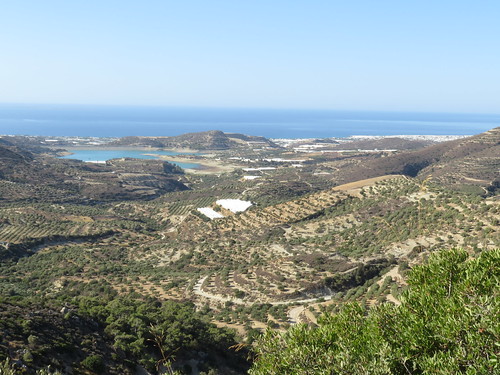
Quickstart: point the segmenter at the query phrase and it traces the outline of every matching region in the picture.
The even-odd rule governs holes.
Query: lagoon
[[[74,159],[86,162],[102,162],[113,159],[120,158],[154,159],[159,159],[158,155],[169,156],[200,155],[195,153],[185,153],[170,151],[143,149],[85,149],[68,149],[72,154],[63,156],[60,158],[67,159]],[[200,167],[200,164],[194,163],[185,163],[166,160],[169,162],[185,169],[195,169]]]

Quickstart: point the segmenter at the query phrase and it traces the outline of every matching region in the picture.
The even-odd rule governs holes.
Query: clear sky
[[[0,103],[56,103],[226,107],[313,108],[361,110],[396,110],[500,113],[500,0],[246,0],[2,0],[0,8]]]

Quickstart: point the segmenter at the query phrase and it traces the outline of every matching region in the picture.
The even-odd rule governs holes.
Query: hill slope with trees
[[[470,137],[436,144],[410,152],[401,153],[387,157],[371,160],[346,172],[355,179],[369,178],[389,174],[400,174],[412,177],[426,177],[431,176],[433,181],[456,189],[463,190],[465,186],[477,186],[480,192],[482,187],[493,191],[497,189],[499,179],[498,174],[500,167],[500,126],[486,132]]]

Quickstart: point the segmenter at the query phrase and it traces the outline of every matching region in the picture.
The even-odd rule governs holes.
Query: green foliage
[[[86,368],[96,373],[103,373],[105,369],[105,367],[103,359],[100,355],[95,355],[95,354],[87,357],[83,360],[81,364]]]
[[[25,372],[16,368],[10,361],[11,360],[7,359],[1,362],[0,363],[0,375],[13,375],[24,374]],[[36,371],[35,375],[60,375],[62,374],[58,371],[52,372],[49,366],[49,368],[40,369]]]
[[[218,328],[209,322],[200,314],[195,312],[193,304],[168,301],[161,303],[153,298],[141,299],[130,296],[116,298],[107,303],[95,298],[81,298],[80,303],[80,311],[84,312],[104,323],[106,326],[104,331],[114,338],[114,346],[118,349],[122,350],[131,357],[137,358],[142,364],[150,369],[154,369],[159,357],[162,364],[183,356],[190,352],[204,351],[203,352],[223,353],[227,352],[228,348],[236,344],[234,332],[228,329]]]
[[[126,369],[140,364],[151,373],[156,373],[160,365],[183,363],[187,360],[194,358],[202,365],[219,368],[215,358],[226,358],[223,365],[230,368],[247,370],[246,349],[236,352],[230,348],[237,344],[234,331],[217,327],[208,321],[206,315],[196,312],[194,304],[169,301],[165,302],[132,294],[121,296],[93,296],[83,295],[68,299],[71,311],[71,318],[65,319],[66,314],[57,300],[45,299],[42,305],[34,299],[18,301],[5,301],[0,304],[0,337],[4,338],[0,346],[0,361],[15,352],[7,346],[9,342],[16,343],[16,347],[21,355],[17,357],[20,366],[26,366],[28,374],[51,365],[58,369],[63,368],[62,363],[76,371],[117,374],[127,373]],[[4,367],[17,371],[10,363]]]
[[[294,326],[283,334],[268,330],[260,340],[256,348],[257,360],[250,371],[251,375],[270,374],[470,374],[494,374],[499,370],[498,362],[500,317],[498,292],[499,278],[500,250],[485,251],[475,259],[469,259],[466,252],[458,250],[440,252],[432,256],[426,265],[416,267],[412,270],[409,280],[410,287],[401,297],[402,305],[385,304],[368,312],[356,304],[346,305],[337,315],[326,315],[321,318],[317,328],[310,328],[305,325]]]
[[[325,283],[329,288],[335,291],[343,291],[362,285],[367,281],[377,276],[385,269],[395,262],[385,259],[380,259],[378,260],[359,265],[353,272],[347,273],[339,273],[325,279]]]
[[[15,375],[15,370],[9,359],[7,359],[2,362],[0,362],[0,375]]]

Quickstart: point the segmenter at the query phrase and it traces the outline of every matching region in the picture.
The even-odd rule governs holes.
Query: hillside
[[[483,253],[476,258],[468,259],[467,252],[454,250],[434,254],[424,266],[415,267],[409,277],[410,288],[405,292],[400,306],[387,305],[367,311],[356,304],[347,305],[336,315],[325,314],[317,327],[296,326],[283,333],[267,331],[256,347],[257,359],[249,374],[256,375],[304,374],[392,374],[396,375],[419,374],[498,374],[498,327],[500,323],[499,300],[493,296],[499,287],[500,250]]]
[[[435,145],[415,151],[298,155],[287,150],[218,150],[213,159],[238,158],[239,166],[225,173],[187,173],[162,160],[116,158],[102,165],[27,154],[11,145],[5,145],[0,206],[0,309],[6,318],[0,326],[0,336],[9,338],[0,342],[0,359],[7,357],[32,371],[50,364],[57,370],[98,374],[103,365],[108,373],[128,373],[138,364],[157,374],[156,365],[170,363],[182,372],[241,374],[247,372],[246,350],[268,327],[282,332],[299,323],[321,326],[322,314],[342,312],[346,305],[358,303],[368,311],[402,305],[410,271],[440,249],[461,248],[471,255],[489,253],[500,247],[500,202],[495,191],[476,193],[457,188],[459,170],[471,176],[494,176],[497,161],[498,129],[477,136]],[[235,213],[219,202],[240,199],[250,208]],[[427,179],[425,168],[439,167],[442,173]],[[72,335],[49,335],[55,324]],[[212,220],[197,209],[211,209],[219,218]],[[429,163],[414,173],[407,169],[411,164]],[[364,172],[378,177],[360,179]],[[379,175],[390,170],[405,173]]]
[[[177,362],[184,364],[173,367],[183,370],[189,366],[189,360],[195,358],[198,366],[207,370],[218,370],[227,374],[241,373],[249,367],[245,359],[246,349],[238,353],[228,347],[237,344],[233,333],[226,329],[217,327],[204,319],[203,315],[195,312],[192,305],[188,303],[166,302],[162,303],[152,298],[142,300],[140,296],[115,296],[112,301],[90,297],[91,292],[87,288],[79,298],[79,305],[66,305],[62,308],[30,299],[30,306],[19,304],[15,299],[4,301],[0,304],[0,374],[4,374],[2,367],[3,358],[8,352],[15,363],[12,367],[22,370],[15,373],[32,374],[36,368],[55,368],[71,374],[135,374],[139,371],[156,371],[160,367],[172,369],[172,352],[176,352]]]
[[[0,161],[4,164],[11,162],[28,161],[33,159],[33,155],[31,153],[16,146],[12,143],[4,139],[0,138]]]
[[[56,159],[52,157],[36,156],[3,140],[0,144],[0,200],[9,201],[33,201],[71,202],[98,201],[132,199],[151,199],[167,192],[188,189],[183,183],[182,170],[172,164],[158,160],[117,160],[104,164],[92,164],[71,160]]]
[[[369,150],[378,149],[382,150],[387,149],[406,150],[410,150],[419,149],[431,145],[435,142],[428,140],[412,140],[395,137],[385,137],[380,139],[360,139],[362,140],[355,139],[348,141],[350,142],[340,144],[331,148],[334,149],[356,149]]]
[[[495,128],[487,132],[472,137],[436,144],[411,152],[400,153],[386,157],[369,160],[362,164],[345,171],[341,170],[337,177],[342,181],[369,178],[389,174],[401,174],[411,177],[426,178],[430,176],[432,180],[445,186],[457,189],[468,189],[478,187],[480,191],[486,189],[490,191],[495,190],[498,185],[498,172],[500,168],[500,128]],[[347,176],[344,172],[349,172]]]

